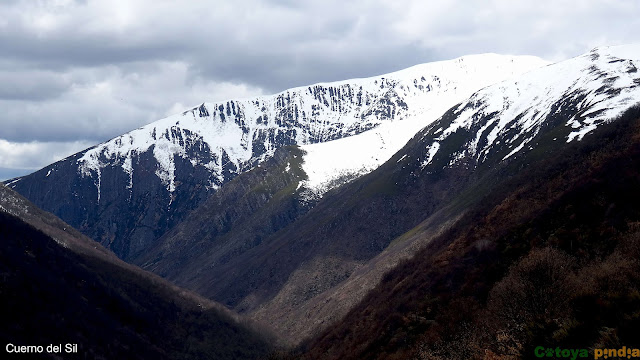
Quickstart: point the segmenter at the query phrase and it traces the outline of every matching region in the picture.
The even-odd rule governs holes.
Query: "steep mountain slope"
[[[178,115],[158,121],[67,158],[30,175],[6,183],[44,209],[52,212],[113,251],[122,259],[130,259],[144,252],[158,238],[225,183],[274,154],[275,149],[283,146],[318,143],[356,135],[391,122],[408,131],[387,153],[387,157],[414,133],[443,112],[482,87],[547,63],[537,58],[486,54],[421,65],[382,76],[296,88],[275,95],[237,101],[207,103]]]
[[[413,253],[462,217],[468,209],[482,203],[487,195],[498,189],[525,167],[579,142],[588,134],[640,100],[640,75],[636,70],[640,52],[637,46],[598,49],[579,57],[532,71],[520,77],[487,87],[453,108],[421,131],[387,162],[369,174],[326,193],[313,208],[300,212],[259,235],[259,241],[251,242],[252,229],[231,220],[221,233],[198,232],[197,241],[188,235],[198,230],[189,227],[192,216],[216,219],[227,210],[212,203],[189,216],[178,232],[170,232],[159,242],[169,244],[198,242],[202,247],[184,254],[153,251],[155,256],[140,263],[168,278],[267,323],[275,324],[282,335],[295,342],[339,318],[382,278],[382,272]],[[273,189],[278,192],[288,189],[277,198],[272,192],[267,198],[278,199],[277,204],[306,203],[305,189],[298,185],[305,180],[299,173],[298,161],[284,157],[275,168],[276,174],[291,171],[289,182]],[[267,207],[262,207],[260,219],[273,218]],[[187,267],[173,266],[180,257],[188,259]],[[231,244],[243,244],[242,249],[230,248]],[[243,175],[237,178],[238,183],[245,181]]]
[[[132,260],[146,269],[176,282],[176,268],[187,277],[178,282],[189,284],[189,279],[195,279],[194,288],[205,273],[230,261],[247,250],[256,246],[282,228],[290,224],[309,210],[312,204],[297,197],[299,185],[307,178],[301,168],[301,164],[304,152],[296,147],[290,146],[277,149],[273,156],[255,168],[238,176],[210,197],[179,224],[158,240],[158,244]]]
[[[0,336],[4,344],[43,346],[43,353],[24,355],[30,358],[88,358],[167,359],[181,358],[254,359],[265,357],[271,350],[267,340],[220,306],[190,292],[179,288],[156,276],[124,263],[112,254],[51,214],[43,212],[16,193],[0,184],[0,315],[3,320],[0,326]],[[45,354],[48,344],[63,345],[58,354]],[[77,344],[76,353],[65,353],[65,344]]]
[[[640,215],[638,189],[640,183],[640,106],[636,106],[614,122],[601,126],[583,139],[563,146],[521,153],[505,168],[519,168],[477,203],[449,230],[431,239],[425,248],[387,274],[379,285],[341,321],[307,344],[304,359],[459,359],[514,358],[535,359],[535,348],[586,349],[592,355],[594,348],[639,347],[640,318],[638,314],[640,282]],[[418,231],[416,237],[431,237]]]

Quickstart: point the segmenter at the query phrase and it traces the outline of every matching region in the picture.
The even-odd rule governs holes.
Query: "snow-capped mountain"
[[[329,142],[301,146],[306,152],[300,165],[299,152],[284,154],[273,164],[243,174],[219,191],[158,241],[159,247],[151,249],[139,263],[146,268],[269,324],[275,324],[284,335],[297,341],[343,316],[382,279],[383,274],[427,244],[469,211],[487,211],[483,204],[499,196],[518,197],[516,189],[533,182],[543,184],[566,166],[579,167],[581,160],[612,139],[608,134],[629,121],[616,118],[640,102],[640,75],[637,70],[640,45],[596,49],[582,56],[539,68],[481,89],[432,120],[393,155],[385,154],[383,124],[362,134]],[[322,195],[312,208],[301,212],[296,201],[306,196],[303,186],[323,192],[335,182],[367,172],[372,168],[376,169]],[[400,125],[410,124],[411,120],[390,121],[390,132],[405,136]],[[362,140],[376,134],[382,134],[379,142]],[[309,176],[302,182],[295,176],[303,171]],[[360,146],[354,155],[349,144]],[[447,247],[447,239],[442,237],[440,245]]]
[[[271,155],[277,147],[294,144],[301,145],[320,143],[352,136],[383,125],[395,129],[401,128],[401,132],[385,129],[377,132],[375,137],[394,144],[384,147],[393,153],[414,134],[432,120],[479,88],[543,65],[544,61],[534,57],[515,57],[486,54],[440,62],[425,64],[382,76],[343,82],[320,84],[292,89],[276,95],[244,100],[218,103],[206,103],[185,112],[153,123],[99,145],[87,151],[78,161],[81,175],[92,177],[96,183],[97,201],[100,197],[101,171],[104,167],[120,165],[130,178],[129,188],[133,187],[132,175],[135,170],[133,164],[137,156],[151,149],[159,167],[155,173],[171,193],[176,190],[176,179],[174,158],[178,156],[189,160],[193,165],[206,168],[211,174],[208,185],[216,189],[235,174],[242,172]],[[388,123],[407,119],[406,123]]]
[[[369,170],[404,144],[411,134],[428,124],[450,107],[460,102],[482,87],[547,64],[541,59],[528,56],[507,56],[485,54],[464,57],[454,60],[423,64],[382,76],[301,87],[270,96],[203,104],[192,109],[147,125],[115,138],[49,166],[31,175],[11,181],[9,185],[43,208],[53,212],[125,258],[131,253],[138,253],[181,219],[185,213],[194,208],[215,190],[231,179],[273,155],[276,148],[284,146],[316,144],[349,137],[376,130],[364,144],[354,143],[343,148],[351,157],[369,153],[373,158],[358,158],[355,167]],[[315,169],[309,169],[310,179],[307,186],[318,194],[327,180],[315,181]],[[371,143],[376,150],[371,152]]]
[[[609,127],[616,117],[640,102],[640,45],[598,48],[582,56],[551,65],[533,58],[481,55],[419,66],[384,76],[303,87],[260,98],[203,105],[116,138],[10,183],[11,187],[76,226],[127,259],[262,322],[277,325],[277,331],[295,342],[342,317],[379,283],[386,272],[438,238],[434,245],[453,253],[459,250],[443,234],[469,213],[487,223],[502,221],[491,217],[492,206],[517,198],[524,185],[545,187],[547,179],[553,178],[553,197],[563,196],[563,168],[582,175],[566,181],[573,187],[591,179],[578,166],[587,159],[596,165],[601,144],[615,145],[618,138],[635,145],[634,135],[627,131],[639,117],[634,109]],[[484,252],[496,237],[477,232],[478,241],[461,247]],[[615,202],[604,203],[603,213],[615,210]],[[553,206],[552,198],[547,200],[537,211]],[[521,223],[516,212],[513,225]],[[474,265],[473,256],[464,260]],[[474,217],[465,224],[473,227]]]

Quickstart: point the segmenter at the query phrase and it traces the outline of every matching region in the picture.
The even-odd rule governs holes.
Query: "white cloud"
[[[0,168],[8,168],[37,169],[47,164],[52,163],[64,157],[87,148],[93,144],[81,141],[67,142],[38,142],[18,143],[0,139]]]

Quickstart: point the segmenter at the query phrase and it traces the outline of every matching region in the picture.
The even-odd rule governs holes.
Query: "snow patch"
[[[23,178],[18,178],[6,184],[6,186],[9,186],[16,183],[22,179]]]
[[[129,156],[124,159],[122,166],[123,170],[129,175],[129,183],[127,187],[127,189],[132,189],[133,187],[133,173],[132,158],[133,157]]]
[[[422,169],[423,168],[429,164],[430,164],[433,159],[438,151],[440,147],[440,143],[436,142],[434,142],[428,149],[427,154],[427,158],[421,165]]]

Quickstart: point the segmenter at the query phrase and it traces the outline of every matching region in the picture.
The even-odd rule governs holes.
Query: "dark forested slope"
[[[0,338],[4,344],[44,346],[44,353],[36,355],[43,357],[102,359],[172,359],[179,358],[254,359],[264,357],[270,350],[267,340],[219,306],[190,292],[182,290],[155,276],[123,263],[96,243],[83,237],[70,227],[51,215],[43,220],[37,214],[45,214],[1,184],[0,234]],[[45,354],[48,344],[62,344],[62,354]],[[68,354],[63,351],[66,344],[77,344],[77,354]],[[25,222],[22,217],[29,219],[32,224]],[[19,357],[25,354],[4,355]]]

